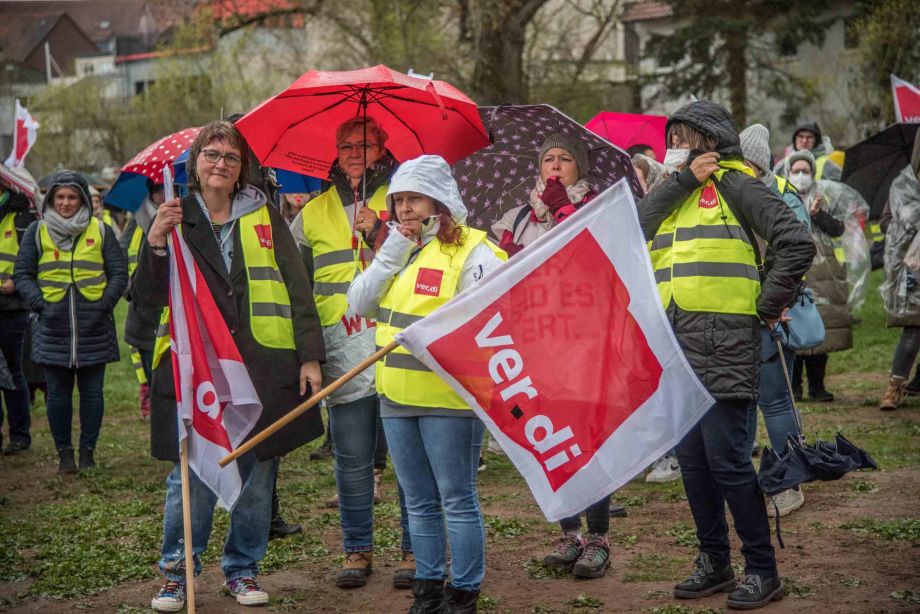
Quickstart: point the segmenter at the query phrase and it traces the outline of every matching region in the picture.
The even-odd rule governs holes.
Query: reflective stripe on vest
[[[135,370],[136,377],[140,386],[148,383],[145,371],[144,370],[140,352],[137,348],[130,347],[130,354],[132,365]]]
[[[313,291],[322,326],[336,325],[347,310],[347,292],[356,272],[365,269],[372,259],[373,253],[369,247],[363,245],[363,240],[357,240],[360,249],[353,244],[354,234],[336,187],[332,186],[322,194],[308,202],[301,213],[305,238],[311,247],[314,267],[314,278]],[[382,185],[369,200],[368,205],[382,220],[387,218],[386,196],[387,185]]]
[[[11,278],[13,273],[15,259],[18,253],[19,245],[18,237],[15,226],[16,213],[9,213],[0,220],[0,281],[4,281]]]
[[[157,330],[152,361],[152,370],[156,370],[162,359],[168,354],[170,347],[170,311],[169,307],[165,307],[161,313],[159,323]]]
[[[417,258],[399,273],[381,302],[377,315],[376,344],[382,347],[391,342],[399,331],[433,312],[446,303],[455,295],[464,264],[472,250],[480,243],[485,243],[504,261],[508,256],[488,241],[484,232],[465,228],[466,236],[462,246],[445,246],[437,239],[432,240],[419,253]],[[470,407],[436,374],[431,371],[402,347],[398,347],[376,364],[376,390],[395,403],[411,406],[434,407],[466,410]]]
[[[64,251],[55,246],[45,223],[40,223],[39,231],[41,254],[39,259],[37,281],[46,302],[57,302],[62,299],[73,283],[86,300],[95,301],[101,299],[106,285],[106,279],[102,249],[102,235],[98,221],[93,219],[81,235],[74,240],[72,251]]]
[[[129,278],[137,268],[139,251],[143,241],[144,233],[139,224],[135,229],[128,247],[127,255],[128,263],[128,270]]]
[[[662,304],[667,308],[672,299],[684,311],[726,313],[756,315],[756,302],[760,292],[760,278],[752,245],[746,233],[718,191],[714,182],[710,180],[697,190],[663,222],[648,247]],[[719,180],[727,170],[735,170],[753,176],[753,172],[737,160],[720,162],[720,170],[714,174]]]

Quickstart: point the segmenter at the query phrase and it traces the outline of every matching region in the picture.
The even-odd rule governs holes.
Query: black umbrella
[[[883,210],[891,183],[896,175],[909,163],[915,136],[920,125],[915,123],[897,123],[846,150],[844,167],[842,172],[841,181],[857,190],[870,205],[870,219],[879,219]]]

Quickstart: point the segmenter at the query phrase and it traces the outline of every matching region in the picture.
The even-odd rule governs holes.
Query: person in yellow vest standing
[[[127,284],[126,261],[112,230],[93,217],[88,185],[81,174],[71,171],[60,171],[54,175],[42,205],[43,219],[32,223],[23,237],[14,270],[14,284],[25,301],[39,316],[33,331],[32,361],[43,367],[47,383],[47,415],[59,457],[59,472],[71,473],[77,470],[71,436],[73,407],[72,396],[75,381],[79,390],[80,437],[79,442],[79,467],[84,470],[95,466],[94,452],[104,413],[103,387],[106,364],[120,360],[113,311]]]
[[[386,149],[387,135],[372,117],[356,117],[343,123],[336,131],[338,156],[330,171],[328,187],[318,196],[306,203],[291,225],[292,232],[299,243],[311,278],[313,291],[323,328],[327,357],[323,370],[324,383],[331,383],[374,352],[375,326],[373,320],[359,315],[347,301],[346,294],[356,274],[366,268],[374,257],[373,247],[387,234],[384,222],[387,218],[386,197],[390,179],[398,165]],[[373,502],[388,450],[379,421],[379,405],[374,383],[374,373],[370,368],[327,398],[338,495],[328,504],[339,507],[345,559],[334,581],[340,589],[365,586],[373,564]],[[409,589],[415,568],[405,511],[401,494],[402,560],[394,578],[394,587]]]
[[[303,264],[284,220],[275,207],[268,205],[265,193],[241,179],[249,176],[249,149],[240,133],[228,121],[215,121],[205,125],[190,148],[188,165],[189,195],[161,204],[140,251],[130,297],[141,308],[164,309],[164,330],[155,343],[151,389],[151,444],[153,457],[174,463],[167,480],[163,539],[159,566],[167,581],[151,602],[153,610],[173,613],[185,607],[185,566],[191,563],[197,576],[201,568],[199,557],[208,544],[217,496],[192,473],[190,483],[194,561],[185,561],[182,543],[183,529],[176,400],[168,333],[169,265],[167,235],[178,226],[244,361],[263,409],[250,434],[250,439],[292,409],[321,384],[319,362],[324,359],[324,348],[318,318]],[[267,604],[268,596],[256,579],[269,539],[272,491],[279,457],[322,435],[324,429],[317,409],[308,411],[236,461],[244,484],[230,516],[230,525],[220,564],[229,590],[239,604],[253,606]]]
[[[10,191],[0,184],[0,350],[11,374],[13,389],[3,389],[0,407],[0,427],[2,423],[4,405],[7,414],[9,440],[3,454],[16,454],[29,449],[31,444],[30,428],[31,424],[29,390],[23,367],[25,338],[29,328],[29,307],[17,289],[13,280],[14,264],[23,235],[35,217],[30,210],[29,201],[25,195]],[[4,437],[0,433],[0,447]]]
[[[770,327],[781,320],[794,298],[801,279],[816,252],[806,227],[797,220],[792,210],[744,165],[739,137],[729,111],[710,101],[696,101],[679,109],[665,124],[669,159],[676,170],[638,203],[639,218],[646,239],[663,307],[690,366],[716,402],[675,448],[700,547],[692,575],[673,589],[676,598],[697,599],[719,592],[730,592],[727,606],[752,610],[782,597],[783,589],[778,574],[765,504],[751,459],[750,420],[757,399],[760,362],[760,320]],[[739,584],[731,565],[725,503],[733,516],[745,560],[745,576]],[[757,235],[771,246],[774,258],[762,279],[759,253],[755,249]]]
[[[468,405],[441,379],[400,347],[376,365],[376,388],[380,398],[383,423],[398,479],[404,491],[417,567],[412,587],[415,599],[412,612],[476,612],[476,602],[485,571],[484,529],[476,487],[477,467],[485,428]],[[431,313],[500,265],[508,256],[488,240],[485,232],[464,226],[467,213],[449,166],[440,156],[426,155],[403,163],[393,177],[387,193],[388,209],[393,226],[371,266],[356,278],[348,291],[348,302],[361,316],[377,319],[376,345],[386,346],[399,330]],[[445,535],[451,546],[450,583],[445,590],[447,553]],[[451,609],[440,609],[445,602]]]

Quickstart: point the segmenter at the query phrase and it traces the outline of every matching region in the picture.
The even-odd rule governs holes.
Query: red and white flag
[[[920,123],[920,88],[910,83],[899,78],[892,74],[891,79],[893,97],[896,121],[900,123]]]
[[[468,292],[398,334],[396,340],[452,386],[473,408],[525,478],[546,518],[551,521],[574,515],[629,481],[662,455],[669,451],[714,403],[687,363],[662,308],[631,192],[622,180]]]
[[[4,164],[11,168],[24,166],[25,157],[36,141],[39,123],[34,120],[26,108],[21,105],[18,98],[15,103],[15,113],[13,129],[13,149]]]
[[[262,406],[236,345],[206,283],[181,234],[174,229],[171,234],[170,265],[170,334],[179,423],[179,440],[188,437],[189,465],[195,473],[219,498],[219,504],[231,510],[239,495],[243,484],[235,461],[220,469],[218,461],[239,446],[260,417]]]

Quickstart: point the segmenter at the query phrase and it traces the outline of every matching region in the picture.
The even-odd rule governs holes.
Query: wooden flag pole
[[[325,398],[337,390],[346,383],[371,366],[400,345],[395,340],[380,349],[332,383],[314,394],[300,405],[289,412],[232,452],[218,461],[219,467],[224,467],[252,449],[276,432],[316,405]]]
[[[181,439],[180,448],[180,464],[182,496],[183,523],[186,583],[187,609],[188,614],[195,614],[195,598],[193,544],[191,513],[191,505],[189,481],[188,442],[188,437]]]

